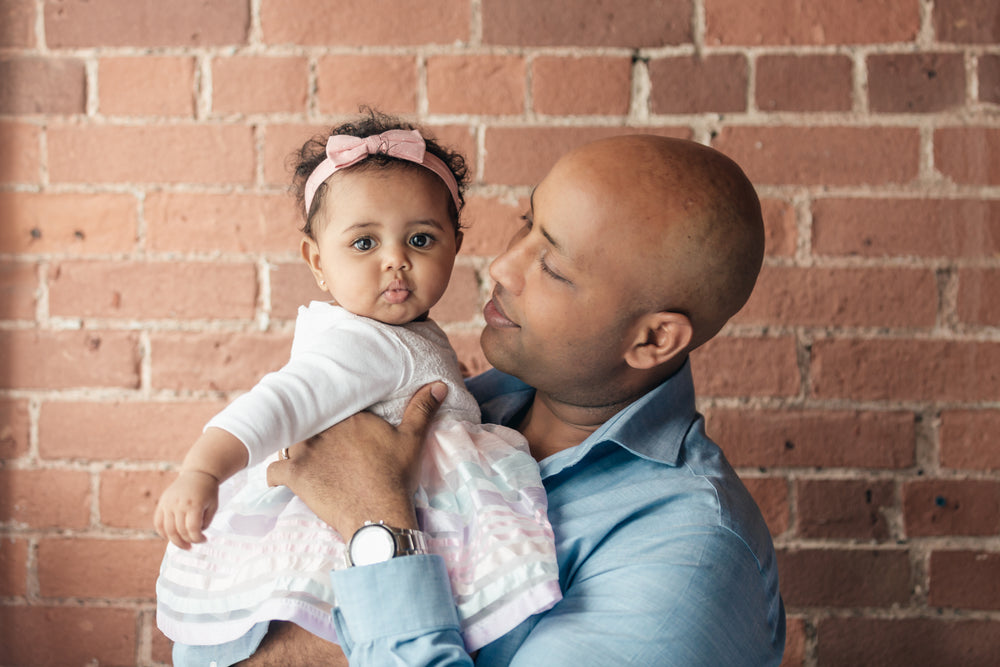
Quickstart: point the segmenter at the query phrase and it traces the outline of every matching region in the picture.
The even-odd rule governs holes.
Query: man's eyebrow
[[[560,252],[562,254],[566,254],[562,247],[543,227],[539,226],[538,228],[541,233],[548,241],[556,251]]]

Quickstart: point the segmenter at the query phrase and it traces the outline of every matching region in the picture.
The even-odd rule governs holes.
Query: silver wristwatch
[[[425,533],[421,531],[391,527],[383,522],[367,522],[355,532],[348,545],[347,554],[349,567],[366,565],[388,561],[396,557],[428,553]]]

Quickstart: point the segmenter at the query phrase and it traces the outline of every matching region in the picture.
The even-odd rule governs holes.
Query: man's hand
[[[367,520],[382,521],[399,528],[418,528],[412,501],[416,486],[424,440],[428,427],[448,391],[445,384],[437,382],[423,387],[411,398],[399,427],[394,427],[371,413],[358,413],[305,442],[291,447],[289,459],[276,461],[269,466],[267,473],[268,485],[286,485],[322,519],[347,539]]]

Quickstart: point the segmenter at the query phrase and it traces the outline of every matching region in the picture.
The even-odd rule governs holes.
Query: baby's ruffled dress
[[[216,645],[242,637],[258,622],[289,620],[330,641],[337,641],[331,611],[336,599],[329,572],[346,567],[345,540],[316,516],[286,487],[267,487],[266,470],[281,448],[302,440],[365,408],[398,425],[411,394],[426,383],[441,379],[449,385],[448,396],[428,434],[419,488],[414,500],[421,528],[428,536],[429,551],[445,559],[467,649],[472,651],[507,633],[527,617],[550,608],[561,597],[552,531],[546,515],[546,498],[537,467],[522,436],[506,427],[480,424],[479,406],[463,386],[458,363],[444,333],[430,320],[395,327],[357,316],[329,303],[316,302],[300,309],[290,362],[282,369],[267,376],[208,423],[234,434],[249,447],[250,465],[220,487],[220,510],[205,533],[207,540],[186,551],[168,544],[157,583],[157,625],[171,640],[188,645]]]

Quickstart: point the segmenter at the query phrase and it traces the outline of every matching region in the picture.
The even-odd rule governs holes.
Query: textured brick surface
[[[305,112],[308,86],[308,61],[301,57],[287,57],[283,58],[250,56],[215,59],[213,63],[213,112],[225,113]],[[249,80],[256,81],[255,85],[246,85]]]
[[[994,609],[1000,605],[1000,554],[986,552],[942,550],[932,552],[930,562],[930,589],[928,593],[930,604],[948,608],[981,609]]]
[[[667,58],[654,59],[649,62],[649,73],[652,89],[650,97],[652,111],[659,114],[678,113],[729,112],[744,111],[747,106],[746,91],[748,76],[746,59],[740,55],[722,55],[713,57]]]
[[[0,214],[5,222],[0,228],[0,252],[33,253],[53,253],[75,255],[102,253],[125,252],[134,247],[137,231],[137,203],[131,195],[110,193],[82,194],[70,193],[57,195],[22,192],[0,192]]]
[[[903,488],[903,504],[905,527],[908,536],[913,537],[936,535],[995,535],[1000,529],[1000,482],[971,480],[925,479],[904,483]]]
[[[291,339],[285,336],[253,334],[207,334],[163,334],[155,336],[152,341],[152,381],[154,387],[168,389],[192,389],[226,391],[247,390],[266,373],[278,369],[287,362]]]
[[[710,44],[785,45],[863,44],[914,40],[919,29],[920,16],[918,3],[901,0],[892,0],[882,3],[859,3],[848,6],[834,3],[779,0],[760,5],[734,0],[704,0],[706,31],[705,41]]]
[[[321,111],[333,113],[356,113],[360,101],[388,113],[404,114],[416,111],[416,85],[418,72],[416,60],[411,56],[377,55],[337,55],[320,58],[317,67],[317,101]]]
[[[4,157],[0,162],[0,182],[38,183],[40,177],[40,128],[34,125],[16,122],[0,121],[0,152]]]
[[[547,2],[536,2],[532,0],[483,0],[483,41],[488,44],[527,46],[609,46],[655,47],[688,42],[691,38],[691,6],[681,0],[661,0],[652,4],[641,0],[554,0]]]
[[[0,508],[0,521],[35,528],[85,528],[90,522],[89,506],[91,495],[89,474],[83,471],[69,470],[34,470],[0,469],[0,479],[4,493],[4,504]]]
[[[170,3],[164,3],[153,0],[58,0],[45,3],[46,40],[49,47],[60,48],[107,46],[134,46],[138,47],[232,45],[244,45],[249,29],[249,4],[242,0],[214,0],[210,3],[199,0],[176,0]]]
[[[795,56],[777,55],[763,55],[757,59],[756,70],[755,102],[758,109],[769,111],[849,111],[852,107],[852,62],[848,57],[836,55]]]
[[[936,0],[934,6],[933,21],[936,37],[943,42],[969,43],[996,44],[1000,37],[1000,8],[990,0]]]
[[[0,388],[16,387],[44,389],[93,388],[135,388],[139,382],[137,335],[129,332],[111,331],[79,331],[53,332],[22,330],[0,331],[0,346],[6,353],[4,372],[0,377]],[[60,350],[57,356],[50,353],[54,348]]]
[[[133,664],[137,637],[136,610],[126,608],[71,606],[0,606],[0,624],[4,629],[5,642],[0,643],[0,660],[5,664],[30,665],[51,665],[90,664],[126,665]],[[58,635],[58,642],[52,639]]]
[[[894,483],[887,481],[853,480],[801,480],[796,483],[797,513],[796,534],[808,538],[853,539],[883,541],[889,537],[889,516],[895,505]]]
[[[907,54],[873,55],[868,60],[868,86],[871,110],[878,112],[933,112],[957,107],[965,102],[964,62],[961,54],[933,54]]]
[[[27,401],[12,399],[2,399],[0,403],[0,460],[17,458],[26,454],[28,450],[29,439],[31,424]]]
[[[32,48],[36,43],[34,28],[36,3],[32,0],[3,0],[0,4],[0,48],[9,47]]]
[[[778,550],[778,565],[782,580],[782,594],[786,605],[799,606],[851,607],[886,607],[907,602],[910,597],[910,565],[905,549],[806,549]]]
[[[429,109],[434,113],[503,115],[520,113],[524,109],[525,91],[525,64],[522,58],[514,56],[489,56],[472,57],[462,56],[441,56],[430,58],[427,64],[427,91]]]
[[[2,538],[0,542],[0,596],[6,597],[25,596],[27,592],[28,564],[28,544],[26,540],[15,538]]]
[[[796,363],[794,341],[789,338],[744,338],[723,337],[716,338],[694,352],[692,356],[692,364],[697,392],[702,396],[788,396],[797,394],[800,388],[800,376]]]
[[[996,299],[1000,291],[1000,269],[961,269],[959,273],[959,288],[957,308],[959,317],[963,322],[991,326],[1000,326],[1000,299]]]
[[[988,185],[1000,185],[1000,153],[993,148],[1000,143],[1000,129],[996,128],[955,127],[940,129],[934,133],[934,150],[935,166],[945,176],[958,183],[966,183]]]
[[[13,319],[32,320],[35,314],[38,290],[37,266],[29,263],[0,264],[0,319]]]
[[[941,464],[950,468],[1000,470],[1000,449],[995,446],[994,434],[1000,432],[1000,410],[949,410],[942,413],[940,430],[941,456]]]
[[[994,621],[984,620],[925,618],[876,619],[868,618],[825,618],[818,625],[818,664],[845,665],[963,665],[986,667],[993,664],[1000,649],[1000,626]]]
[[[70,539],[53,538],[39,541],[38,564],[40,591],[43,597],[124,598],[153,599],[156,576],[165,545],[162,540]],[[135,563],[138,567],[125,569],[119,565],[123,561]]]
[[[86,88],[84,62],[74,59],[46,59],[36,58],[0,59],[0,114],[78,114],[85,112]]]
[[[1000,55],[984,55],[978,58],[978,78],[979,100],[996,104],[1000,104]]]
[[[532,65],[532,95],[534,110],[542,114],[623,115],[628,112],[631,83],[631,62],[629,58],[615,57],[538,57]]]
[[[101,113],[119,115],[192,116],[195,108],[195,59],[188,57],[165,57],[132,57],[104,58],[100,60],[98,70],[100,109]]]

